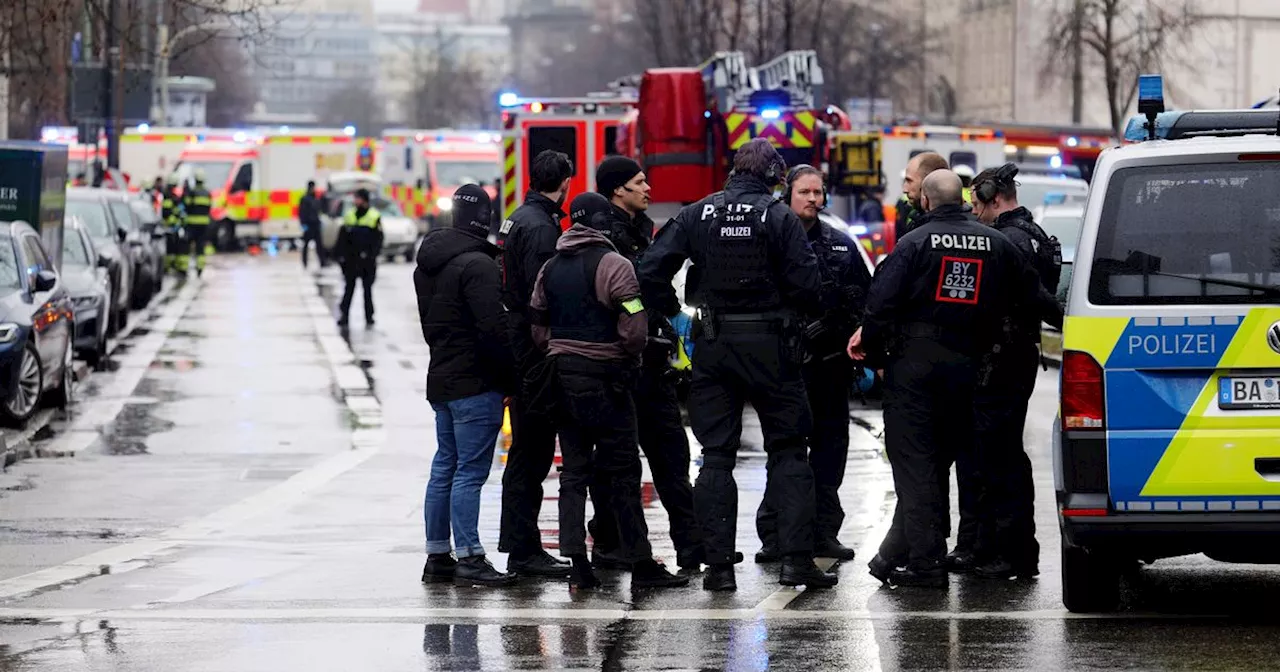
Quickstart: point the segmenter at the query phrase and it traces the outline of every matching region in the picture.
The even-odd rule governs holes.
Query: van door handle
[[[1266,479],[1280,481],[1280,458],[1268,457],[1255,458],[1255,471]]]

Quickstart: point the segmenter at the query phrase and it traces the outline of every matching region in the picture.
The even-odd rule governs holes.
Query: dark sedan
[[[64,226],[62,279],[72,299],[75,319],[74,349],[77,355],[96,368],[100,368],[106,358],[111,310],[111,286],[108,272],[109,260],[97,254],[90,237],[83,223],[74,217],[67,217]]]
[[[109,199],[121,197],[119,193],[110,190],[86,188],[67,188],[66,214],[79,219],[83,222],[99,255],[107,258],[112,290],[111,313],[112,317],[111,334],[126,326],[135,281],[134,256],[128,246],[128,232],[117,227],[108,207]]]
[[[0,417],[11,423],[22,423],[35,412],[42,397],[48,394],[61,407],[69,405],[73,389],[73,352],[74,314],[70,296],[53,266],[37,232],[25,223],[0,224],[0,384]]]

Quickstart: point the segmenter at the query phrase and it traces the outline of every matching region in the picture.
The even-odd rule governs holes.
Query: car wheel
[[[1098,613],[1115,611],[1120,601],[1119,583],[1120,579],[1119,563],[1099,552],[1070,544],[1064,537],[1061,547],[1061,567],[1063,602],[1068,611],[1076,613]]]
[[[57,408],[65,411],[72,405],[74,394],[74,350],[70,341],[65,349],[60,383],[51,392],[51,398]]]
[[[158,265],[155,269],[154,273],[153,290],[153,294],[152,299],[156,295],[160,294],[163,290],[164,279],[165,275],[165,270],[163,265]]]
[[[0,406],[0,412],[9,423],[21,424],[30,418],[37,408],[43,384],[43,373],[38,354],[33,343],[29,342],[24,347],[18,366],[17,386],[10,390]]]
[[[128,315],[129,311],[127,306],[118,310],[115,316],[115,320],[114,324],[116,333],[118,334],[126,328],[128,320]]]

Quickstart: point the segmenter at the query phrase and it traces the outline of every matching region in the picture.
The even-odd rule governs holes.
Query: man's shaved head
[[[938,170],[931,173],[924,179],[922,189],[922,200],[927,210],[931,211],[939,207],[947,205],[959,205],[963,203],[963,189],[960,177],[950,170]]]

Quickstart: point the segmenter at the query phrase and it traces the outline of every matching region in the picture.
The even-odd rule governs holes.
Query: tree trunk
[[[1074,0],[1072,35],[1072,122],[1077,125],[1082,123],[1083,115],[1083,41],[1082,34],[1084,15],[1084,0]]]

